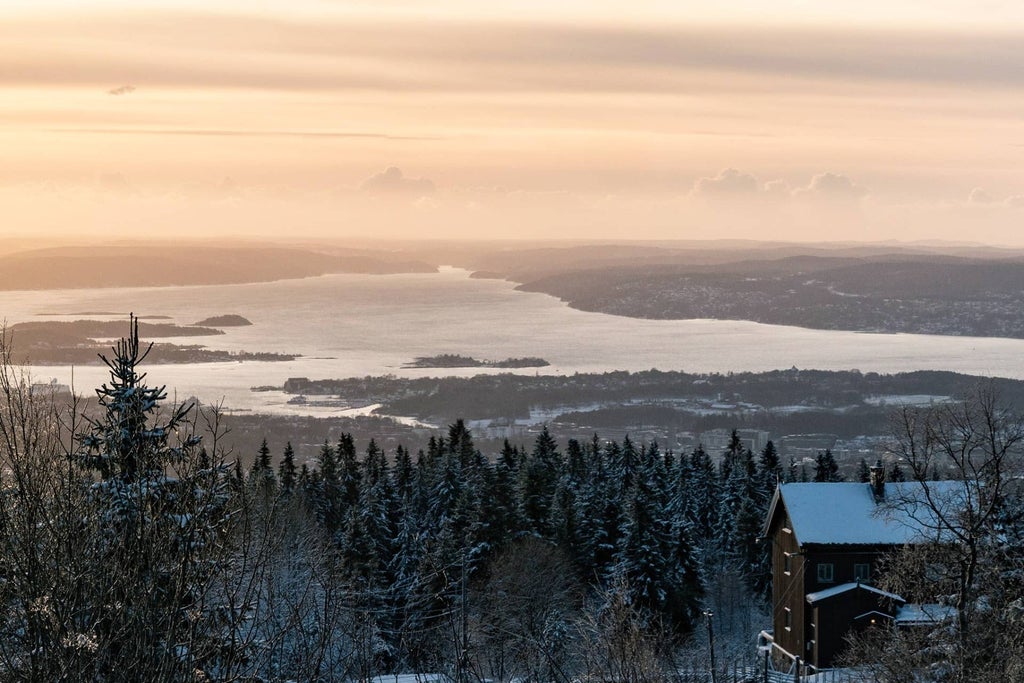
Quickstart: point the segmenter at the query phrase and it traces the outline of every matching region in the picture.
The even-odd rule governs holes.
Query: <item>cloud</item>
[[[68,133],[92,135],[163,136],[224,137],[278,138],[375,139],[401,141],[425,141],[440,140],[438,136],[405,136],[366,131],[326,131],[304,130],[249,129],[159,128],[152,127],[140,128],[114,128],[63,127],[41,129],[49,133]]]
[[[733,168],[726,168],[713,177],[704,177],[697,179],[693,187],[693,193],[697,195],[710,195],[714,196],[744,194],[753,194],[758,192],[759,186],[757,178],[752,175],[741,172]]]
[[[1018,208],[1024,208],[1024,195],[1019,194],[1011,195],[1001,200],[998,199],[981,187],[975,187],[968,195],[967,206],[990,207],[994,207],[998,206],[1015,209]]]
[[[440,210],[445,206],[442,202],[435,198],[430,196],[420,196],[413,202],[413,206],[417,209],[425,211],[436,211]]]
[[[814,175],[808,185],[797,189],[793,191],[793,197],[833,201],[856,201],[867,195],[867,189],[854,183],[848,176],[838,173],[826,172]]]
[[[1024,71],[1018,67],[1021,31],[953,31],[681,26],[586,26],[541,22],[351,20],[283,21],[267,16],[176,11],[124,12],[115,15],[83,12],[71,17],[14,18],[0,26],[0,44],[4,44],[6,63],[0,71],[0,83],[8,85],[139,83],[139,87],[254,87],[287,90],[385,89],[419,91],[677,92],[688,73],[747,74],[764,89],[764,75],[830,82],[875,82],[1024,87]],[[729,81],[720,77],[704,87]]]
[[[435,192],[435,184],[427,178],[418,178],[406,177],[399,168],[393,166],[371,176],[360,185],[361,189],[367,192],[386,194],[426,195]]]
[[[970,191],[968,198],[968,204],[975,205],[990,205],[995,203],[995,199],[990,194],[980,187],[976,187]]]
[[[833,203],[856,202],[867,195],[867,189],[853,182],[849,177],[841,173],[825,172],[816,174],[803,186],[792,188],[788,182],[782,179],[774,179],[761,183],[757,177],[749,173],[742,172],[734,168],[726,168],[713,177],[701,177],[696,180],[690,196],[708,198],[720,198],[733,200],[744,198],[759,201],[770,201],[787,203],[794,199]]]
[[[776,179],[765,182],[763,190],[766,196],[776,199],[784,199],[789,198],[792,194],[792,189],[787,181],[780,179]]]

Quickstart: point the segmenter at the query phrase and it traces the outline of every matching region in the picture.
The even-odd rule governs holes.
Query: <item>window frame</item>
[[[818,583],[830,584],[835,583],[835,565],[831,562],[818,562],[816,568],[816,574]]]
[[[871,563],[855,563],[853,575],[854,577],[854,581],[860,583],[870,583],[871,579]]]

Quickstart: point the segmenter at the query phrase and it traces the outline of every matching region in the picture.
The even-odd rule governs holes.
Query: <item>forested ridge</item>
[[[920,371],[889,374],[855,371],[828,371],[795,368],[757,373],[694,373],[658,370],[534,376],[497,374],[463,377],[403,378],[391,376],[336,379],[289,378],[282,387],[288,393],[310,395],[338,395],[382,404],[378,413],[415,416],[424,419],[439,417],[452,421],[458,418],[473,419],[521,418],[529,416],[532,409],[591,410],[597,408],[659,403],[684,412],[686,399],[744,403],[747,415],[730,416],[731,420],[753,419],[751,412],[761,411],[760,426],[785,420],[784,412],[772,410],[800,405],[814,412],[835,411],[828,421],[835,424],[861,417],[851,434],[881,433],[873,430],[884,429],[890,409],[868,400],[880,397],[916,395],[936,396],[937,400],[967,392],[980,381],[977,377],[950,372]],[[1007,399],[1024,404],[1024,381],[1005,379],[993,379]],[[814,431],[813,426],[795,425],[796,431]],[[806,415],[797,415],[793,419],[809,421]],[[832,424],[826,432],[840,428]]]

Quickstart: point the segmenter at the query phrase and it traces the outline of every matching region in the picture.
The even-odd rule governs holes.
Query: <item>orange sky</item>
[[[107,1],[36,0],[0,3],[0,210],[5,234],[166,237],[169,231],[220,236],[529,237],[603,238],[930,239],[1024,245],[1024,3],[947,0],[876,2],[723,0],[719,2],[562,0],[481,3],[477,0]]]

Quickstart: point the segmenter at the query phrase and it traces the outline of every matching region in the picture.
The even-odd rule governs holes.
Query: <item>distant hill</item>
[[[638,318],[742,320],[819,329],[993,337],[1024,338],[1024,251],[974,246],[911,244],[813,245],[758,243],[724,244],[693,243],[631,244],[506,247],[466,256],[462,265],[472,269],[476,278],[503,278],[518,283],[521,290],[545,293],[560,298],[576,309]]]
[[[737,272],[750,269],[760,272],[797,272],[873,262],[901,261],[940,262],[947,260],[970,260],[1003,261],[1024,259],[1024,251],[986,247],[944,246],[913,244],[805,244],[762,242],[692,242],[597,244],[550,246],[507,246],[462,253],[459,258],[443,260],[477,272],[477,277],[497,277],[524,283],[577,271],[650,268],[656,270],[672,268],[696,272]],[[444,256],[428,250],[424,253],[436,258]]]
[[[518,289],[546,293],[566,301],[574,308],[639,318],[670,319],[729,319],[821,329],[992,337],[1024,338],[1024,263],[1017,260],[987,260],[934,256],[909,256],[860,259],[801,256],[771,261],[752,261],[705,266],[653,264],[572,270],[524,281]]]
[[[278,247],[244,247],[170,246],[153,245],[48,248],[0,255],[0,290],[66,289],[87,288],[227,284],[234,284],[316,276],[332,273],[364,273],[435,272],[435,265],[379,250],[347,250],[330,253],[315,250]]]

